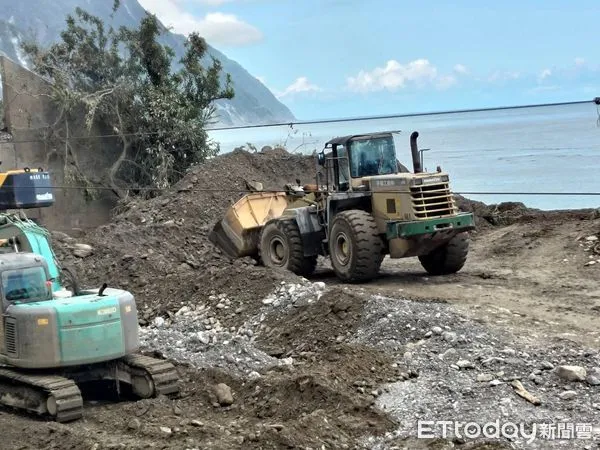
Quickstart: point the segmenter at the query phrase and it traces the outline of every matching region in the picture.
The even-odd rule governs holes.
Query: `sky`
[[[437,0],[404,1],[400,0],[138,0],[176,33],[185,34],[196,31],[210,44],[238,63],[267,86],[301,120],[378,115],[586,100],[600,96],[600,68],[597,23],[600,13],[600,3],[596,0],[563,1],[553,0],[505,1]]]

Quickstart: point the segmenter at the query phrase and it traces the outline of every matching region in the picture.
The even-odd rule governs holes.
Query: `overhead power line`
[[[600,192],[524,192],[514,191],[510,192],[502,191],[460,191],[451,193],[457,195],[508,195],[515,196],[519,195],[540,196],[600,196]],[[230,193],[252,193],[256,191],[245,189],[238,189],[232,188],[228,189],[216,188],[190,188],[192,189],[171,187],[165,188],[139,187],[128,186],[127,188],[122,186],[118,189],[146,192],[164,192],[168,191],[192,193],[197,192],[209,192],[213,193],[217,192]],[[59,185],[57,186],[48,186],[48,189],[59,190],[94,190],[113,191],[113,188],[105,186],[91,186]],[[359,191],[367,193],[384,193],[397,194],[406,192],[387,190],[378,190],[376,191]],[[263,190],[257,192],[272,193],[277,193],[284,192],[284,188],[275,190]],[[21,186],[9,188],[12,190],[17,190],[22,189],[31,190],[31,187]],[[318,190],[317,193],[323,193],[329,191]],[[44,189],[44,187],[39,187],[36,189]]]
[[[423,116],[456,114],[462,113],[485,112],[503,110],[532,108],[573,105],[591,103],[600,105],[600,97],[597,97],[592,100],[588,100],[565,102],[538,104],[507,106],[453,110],[445,110],[434,112],[408,113],[402,113],[386,115],[366,116],[331,119],[324,119],[290,122],[284,122],[269,124],[246,125],[208,128],[207,131],[218,131],[242,129],[255,128],[278,127],[285,126],[293,127],[295,125],[324,124],[329,123],[350,122],[370,120],[390,119]]]
[[[292,127],[296,125],[304,125],[333,123],[352,122],[370,120],[377,120],[412,117],[466,113],[518,109],[585,104],[592,103],[600,106],[600,97],[596,97],[595,99],[569,102],[537,104],[508,106],[457,110],[449,110],[434,112],[408,113],[400,114],[366,116],[345,118],[310,120],[306,121],[284,122],[267,124],[245,125],[222,127],[206,128],[206,131],[221,131],[243,129],[278,127]],[[132,133],[77,136],[60,137],[61,140],[82,140],[110,138],[159,135],[164,133],[163,131],[149,132]],[[18,144],[24,143],[47,142],[42,138],[37,139],[9,140],[4,142]],[[600,121],[600,111],[598,120]]]

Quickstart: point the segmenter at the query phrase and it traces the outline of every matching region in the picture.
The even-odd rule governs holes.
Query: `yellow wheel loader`
[[[413,173],[396,160],[400,131],[390,131],[340,137],[330,140],[316,157],[320,168],[314,185],[286,185],[286,190],[279,192],[254,192],[243,197],[227,211],[225,217],[216,224],[209,239],[231,257],[251,256],[260,260],[265,266],[283,268],[305,277],[313,272],[319,255],[329,257],[337,277],[346,282],[364,282],[376,277],[385,254],[395,258],[418,257],[425,270],[434,276],[458,272],[465,265],[469,244],[467,232],[475,228],[473,214],[459,212],[449,186],[449,176],[439,168],[433,173],[423,172],[422,154],[417,145],[418,132],[413,132],[410,137]]]

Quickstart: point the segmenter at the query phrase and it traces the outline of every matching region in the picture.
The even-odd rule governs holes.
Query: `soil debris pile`
[[[289,273],[266,270],[250,258],[231,260],[209,242],[208,235],[215,222],[220,219],[228,207],[245,193],[247,181],[261,181],[266,189],[282,189],[285,184],[298,178],[307,180],[314,175],[314,160],[312,156],[301,156],[278,152],[254,153],[238,151],[209,160],[191,171],[172,189],[159,197],[145,201],[136,199],[121,207],[111,224],[103,226],[82,238],[82,244],[62,233],[54,233],[53,238],[58,257],[64,264],[73,265],[86,286],[98,286],[105,282],[134,292],[143,324],[150,323],[157,315],[169,317],[186,305],[205,304],[215,309],[219,301],[214,294],[225,294],[242,304],[263,298],[281,281],[299,279]],[[229,313],[241,306],[237,304]]]
[[[302,280],[298,283],[289,283],[283,282],[265,298],[253,301],[251,305],[245,305],[237,298],[231,298],[224,294],[208,296],[210,301],[218,301],[215,307],[202,303],[183,306],[171,318],[156,317],[150,325],[141,329],[141,340],[143,347],[149,351],[158,352],[179,363],[189,363],[198,368],[222,368],[234,375],[256,377],[257,371],[292,362],[289,358],[278,359],[283,353],[272,352],[255,345],[256,337],[263,333],[270,334],[272,330],[266,320],[270,313],[279,310],[295,309],[299,304],[309,304],[319,300],[325,287],[323,283],[312,283]]]
[[[190,221],[198,225],[214,224],[224,213],[227,208],[249,190],[249,184],[262,183],[264,190],[283,190],[286,183],[294,183],[297,178],[304,184],[314,183],[316,172],[316,162],[313,156],[290,154],[283,150],[277,151],[252,153],[242,150],[215,157],[192,169],[173,188],[156,198],[149,200],[138,199],[130,202],[117,209],[118,213],[114,218],[114,223],[130,222],[136,224],[160,224],[171,220],[177,223]]]
[[[506,226],[518,223],[530,223],[548,220],[565,222],[575,220],[595,219],[595,209],[568,210],[546,211],[528,207],[524,204],[520,202],[504,202],[488,205],[482,202],[469,199],[455,193],[454,197],[458,207],[461,211],[474,213],[476,226],[480,229],[484,230],[493,226]]]
[[[585,266],[600,265],[600,237],[599,239],[600,231],[599,233],[587,236],[579,236],[577,241],[579,241],[579,245],[588,255],[589,260],[584,264]]]
[[[381,383],[401,381],[403,370],[384,353],[360,344],[342,342],[335,337],[346,329],[349,336],[359,325],[365,300],[358,296],[349,298],[341,289],[328,290],[323,283],[303,281],[299,283],[282,283],[259,302],[261,308],[251,315],[241,314],[247,319],[235,328],[222,312],[232,307],[232,300],[223,295],[216,296],[220,306],[213,311],[204,305],[184,307],[169,319],[155,318],[152,324],[142,329],[142,341],[145,349],[157,351],[165,357],[187,364],[180,369],[186,374],[183,396],[171,405],[160,399],[148,401],[143,428],[148,433],[160,435],[162,426],[171,429],[169,443],[176,448],[184,441],[189,445],[213,448],[332,448],[356,448],[355,444],[364,434],[381,436],[394,430],[397,424],[374,406]],[[169,408],[177,408],[179,414],[171,420]],[[126,405],[134,413],[143,407]]]

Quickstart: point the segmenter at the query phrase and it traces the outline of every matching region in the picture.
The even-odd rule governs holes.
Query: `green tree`
[[[175,56],[172,49],[159,43],[159,38],[165,31],[154,15],[146,14],[137,28],[107,27],[101,19],[77,7],[73,15],[68,15],[60,41],[44,49],[36,42],[23,44],[23,49],[32,63],[33,70],[53,83],[53,97],[59,112],[51,133],[65,144],[66,166],[75,167],[79,179],[89,183],[109,186],[120,198],[139,188],[164,188],[178,181],[189,167],[219,152],[218,146],[209,141],[205,128],[215,115],[214,100],[231,99],[234,95],[230,75],[226,73],[224,87],[221,82],[222,64],[215,58],[207,68],[202,62],[207,53],[207,45],[204,39],[194,32],[187,38],[184,55],[175,69]],[[99,178],[83,173],[78,162],[79,156],[75,147],[68,137],[83,116],[83,127],[88,133],[100,126],[118,142],[118,148],[105,175]],[[113,15],[120,6],[120,0],[115,0]]]

